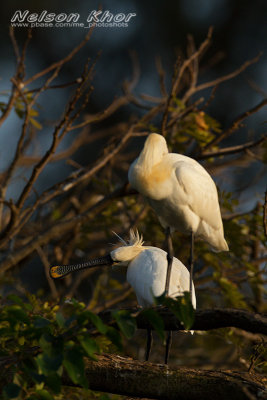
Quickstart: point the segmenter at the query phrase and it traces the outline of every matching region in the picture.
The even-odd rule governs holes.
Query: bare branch
[[[263,136],[263,137],[256,141],[251,141],[241,145],[233,146],[225,148],[222,148],[217,151],[211,152],[206,152],[202,153],[200,156],[196,157],[201,160],[213,157],[216,157],[224,155],[228,155],[238,153],[253,147],[255,147],[267,140],[267,136]]]
[[[170,94],[167,100],[165,108],[162,119],[161,130],[162,135],[166,137],[166,128],[169,110],[170,105],[178,90],[182,78],[187,68],[191,69],[193,76],[192,84],[189,89],[184,96],[182,101],[184,104],[190,96],[190,94],[187,98],[187,93],[190,93],[190,89],[192,91],[196,83],[197,75],[198,70],[196,65],[196,61],[200,56],[206,49],[210,43],[211,38],[213,30],[211,26],[208,31],[207,37],[200,46],[197,51],[193,51],[193,45],[191,40],[190,50],[192,54],[183,62],[180,67],[180,58],[178,57],[174,70],[172,82],[172,86]]]
[[[55,299],[59,297],[55,283],[50,277],[49,273],[50,267],[50,265],[46,255],[42,248],[39,245],[38,247],[37,245],[36,250],[39,255],[42,262],[44,266],[45,273],[47,281],[51,291],[52,297]]]
[[[212,81],[206,82],[197,86],[190,91],[190,92],[186,94],[186,98],[192,97],[191,96],[195,93],[208,88],[216,86],[237,76],[243,72],[245,70],[251,65],[258,62],[262,54],[263,53],[259,53],[256,57],[250,60],[248,60],[237,69],[234,71],[228,74],[216,79]]]
[[[156,66],[159,77],[160,88],[162,97],[165,98],[167,98],[167,92],[165,84],[165,71],[164,71],[160,57],[156,57]]]
[[[218,144],[220,142],[224,139],[229,136],[235,131],[239,128],[242,121],[258,111],[267,104],[267,99],[264,99],[258,104],[254,107],[240,115],[233,123],[231,127],[217,136],[217,137],[207,144],[204,150],[206,150],[211,147]]]
[[[87,125],[94,122],[99,122],[107,118],[122,106],[128,103],[128,99],[127,96],[123,96],[113,100],[113,101],[105,110],[101,111],[98,113],[91,116],[88,116],[84,122],[74,125],[73,125],[67,129],[70,131],[84,127]]]
[[[173,88],[173,93],[176,93],[178,89],[180,82],[185,70],[189,67],[192,62],[199,57],[200,57],[210,44],[213,31],[213,27],[210,27],[208,31],[207,37],[202,43],[198,49],[198,50],[193,53],[189,58],[184,61],[179,71],[179,73],[176,81]],[[183,100],[184,101],[191,96],[190,95],[186,93]],[[193,88],[190,89],[193,90]]]
[[[55,69],[60,68],[74,57],[85,45],[90,39],[93,32],[94,26],[92,26],[85,37],[80,43],[80,44],[75,47],[67,56],[60,60],[52,64],[48,67],[41,71],[37,73],[27,80],[23,82],[24,86],[28,85],[37,79],[45,75],[51,71]]]
[[[133,289],[130,287],[128,283],[127,282],[124,286],[124,290],[117,296],[108,301],[105,301],[104,304],[94,307],[93,311],[94,313],[98,313],[103,312],[103,311],[108,309],[128,298],[131,293],[133,293]]]
[[[265,193],[265,200],[263,208],[263,219],[264,233],[267,238],[267,190]]]
[[[81,78],[79,77],[73,81],[60,84],[56,85],[47,86],[46,90],[53,89],[60,89],[75,85],[79,83]],[[40,88],[29,89],[24,92],[26,94],[31,93],[40,92],[41,89],[42,91],[42,87],[38,87]]]
[[[73,229],[76,224],[84,222],[89,220],[106,207],[113,199],[125,196],[131,194],[131,191],[128,184],[122,186],[115,190],[107,196],[92,206],[90,200],[88,209],[85,203],[84,208],[84,212],[74,217],[67,220],[61,220],[51,227],[50,227],[45,231],[41,233],[24,246],[16,250],[11,253],[8,253],[6,258],[0,262],[0,273],[3,273],[19,263],[22,260],[33,253],[36,249],[38,245],[42,246],[47,243],[52,239],[57,237],[62,236],[62,232],[67,232]]]

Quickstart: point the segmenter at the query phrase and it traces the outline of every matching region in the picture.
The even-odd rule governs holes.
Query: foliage
[[[65,391],[61,380],[66,373],[73,383],[81,386],[84,390],[84,397],[88,392],[88,381],[85,374],[85,366],[84,359],[97,361],[97,355],[104,351],[122,351],[122,336],[130,340],[134,335],[136,330],[135,316],[125,309],[112,312],[117,327],[106,325],[99,316],[86,309],[85,304],[74,299],[66,300],[61,307],[52,305],[47,302],[43,303],[36,296],[28,294],[26,300],[16,295],[10,295],[2,301],[0,324],[0,359],[4,366],[0,374],[0,383],[3,388],[3,399],[61,399]],[[181,313],[185,307],[191,307],[193,316],[193,309],[187,293],[185,298],[169,299],[162,296],[156,300],[164,305],[170,304],[170,308],[187,327],[188,313]],[[151,309],[142,311],[162,339],[164,339],[164,325],[157,311]],[[68,393],[68,399],[72,398]]]

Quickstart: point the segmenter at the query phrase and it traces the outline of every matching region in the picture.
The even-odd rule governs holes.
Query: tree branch
[[[197,331],[206,331],[214,329],[229,327],[233,327],[245,330],[245,331],[267,335],[267,317],[260,314],[255,314],[245,310],[237,309],[232,309],[214,308],[216,309],[196,310],[194,323],[191,329]],[[162,317],[164,324],[166,330],[174,330],[172,331],[184,330],[183,326],[171,311],[165,308],[158,307],[157,310],[158,314]],[[137,314],[136,320],[138,329],[153,329],[146,317],[142,315],[142,311],[139,309],[133,309],[126,309],[133,313]],[[98,315],[107,323],[112,321],[112,316],[111,311],[106,311]]]
[[[228,155],[238,153],[257,146],[267,140],[267,136],[262,136],[259,140],[253,141],[248,142],[243,144],[220,149],[216,151],[206,152],[203,153],[197,158],[201,160],[206,159],[211,157],[215,157],[224,155]]]
[[[92,26],[82,41],[66,56],[60,60],[56,62],[55,62],[48,67],[37,73],[27,80],[23,81],[25,87],[37,79],[47,74],[51,71],[60,67],[60,68],[74,57],[85,45],[90,39],[93,32],[94,26]]]
[[[190,92],[191,93],[186,93],[188,99],[190,97],[195,93],[208,88],[216,86],[228,80],[232,79],[243,72],[245,70],[251,65],[258,62],[258,61],[262,55],[261,51],[256,57],[250,60],[248,60],[238,68],[234,71],[228,74],[211,81],[203,83],[198,86],[194,87]]]
[[[205,400],[213,399],[222,400],[233,398],[236,400],[242,400],[263,399],[266,391],[261,381],[260,377],[246,373],[240,373],[232,371],[220,371],[198,370],[180,367],[170,368],[169,366],[137,361],[132,359],[110,354],[98,356],[98,361],[87,361],[85,374],[90,384],[90,389],[99,391],[136,397],[142,397],[156,399]],[[63,384],[70,386],[75,386],[67,376],[63,376]]]
[[[104,209],[113,199],[125,196],[131,194],[131,190],[127,184],[116,189],[111,193],[90,207],[84,207],[84,212],[70,219],[62,220],[54,225],[50,227],[45,231],[39,234],[35,237],[28,243],[24,246],[12,252],[10,252],[6,258],[0,262],[0,275],[6,271],[17,264],[24,259],[29,256],[32,252],[36,250],[38,246],[42,246],[47,243],[51,240],[57,237],[62,236],[62,232],[66,232],[72,229],[79,223],[90,220],[92,218],[98,213]]]
[[[264,99],[254,107],[249,110],[248,110],[235,119],[235,120],[230,128],[220,134],[215,138],[207,144],[204,150],[206,150],[212,146],[216,145],[220,142],[227,137],[228,137],[235,131],[239,128],[242,121],[258,111],[263,107],[267,105],[267,99]]]
[[[266,238],[267,236],[267,190],[265,193],[265,200],[263,208],[263,220],[264,232]]]

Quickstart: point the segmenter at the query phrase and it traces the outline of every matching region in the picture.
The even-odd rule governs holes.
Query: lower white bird
[[[109,253],[107,256],[91,260],[85,263],[73,265],[53,266],[50,270],[50,274],[53,279],[60,278],[71,272],[100,265],[105,265],[128,266],[127,273],[127,280],[135,291],[138,303],[142,307],[154,306],[154,300],[153,296],[158,297],[164,293],[168,264],[165,251],[159,248],[150,246],[143,246],[143,241],[137,230],[135,234],[131,229],[129,242],[127,242],[120,238],[122,245]],[[182,262],[174,257],[170,279],[168,295],[172,297],[182,296],[184,292],[189,290],[190,277],[189,272]],[[196,309],[196,300],[194,286],[193,284],[192,291],[192,305]],[[146,360],[149,356],[151,340],[151,331],[146,354]],[[165,359],[165,364],[168,361],[169,349],[167,345]],[[170,343],[170,332],[169,334],[167,344]]]

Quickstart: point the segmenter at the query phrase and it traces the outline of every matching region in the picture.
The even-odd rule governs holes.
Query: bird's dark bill
[[[52,266],[50,269],[50,276],[54,279],[62,278],[63,277],[72,272],[77,271],[88,268],[96,267],[97,266],[112,265],[114,262],[109,254],[106,256],[102,257],[87,261],[87,262],[79,264],[67,265]]]

